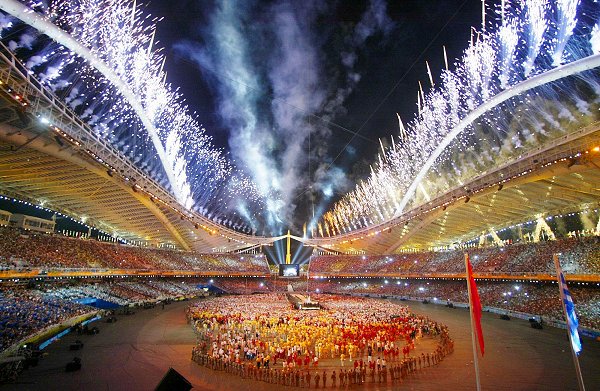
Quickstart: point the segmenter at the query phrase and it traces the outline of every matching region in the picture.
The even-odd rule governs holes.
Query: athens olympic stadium
[[[600,389],[600,34],[599,9],[585,1],[509,1],[489,7],[462,56],[444,69],[428,93],[420,89],[415,119],[405,125],[398,115],[398,129],[372,160],[371,171],[354,188],[296,233],[284,229],[280,235],[261,235],[226,200],[248,195],[247,209],[262,202],[233,179],[236,170],[203,139],[192,139],[185,130],[201,128],[174,88],[165,83],[164,56],[153,47],[155,28],[136,1],[41,2],[2,0],[0,6],[0,388],[8,390],[237,390],[313,388],[446,390],[450,389],[539,390]],[[467,260],[471,263],[474,284],[468,285]],[[559,285],[559,267],[567,285]]]

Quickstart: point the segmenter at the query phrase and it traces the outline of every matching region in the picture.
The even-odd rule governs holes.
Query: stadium
[[[0,387],[7,390],[275,390],[301,388],[443,390],[448,389],[555,390],[600,388],[600,143],[600,5],[590,0],[539,0],[395,2],[381,0],[317,2],[270,1],[152,2],[125,0],[30,1],[0,0]]]

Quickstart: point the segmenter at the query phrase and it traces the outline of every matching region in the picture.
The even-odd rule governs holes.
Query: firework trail
[[[406,126],[398,117],[400,133],[371,167],[371,175],[337,203],[310,229],[322,235],[331,236],[370,226],[397,216],[411,202],[418,203],[443,192],[498,163],[510,160],[515,154],[568,131],[575,118],[595,112],[600,95],[600,85],[594,72],[585,70],[596,66],[592,60],[581,67],[567,67],[600,52],[600,24],[589,25],[598,11],[583,9],[588,3],[577,1],[522,0],[505,3],[495,24],[488,21],[485,32],[477,33],[453,69],[442,70],[440,80],[426,94],[421,87],[418,93],[418,114]],[[148,15],[134,2],[126,0],[90,0],[41,2],[0,0],[3,10],[15,4],[42,21],[47,31],[27,25],[8,15],[0,14],[0,33],[8,46],[38,78],[66,103],[101,136],[113,144],[139,167],[172,191],[181,203],[218,223],[246,232],[256,232],[256,216],[267,210],[278,210],[278,194],[266,193],[256,176],[250,177],[240,172],[224,152],[216,148],[177,90],[167,83],[163,67],[165,58],[153,40],[158,20]],[[559,79],[554,70],[570,68],[577,77]],[[578,12],[589,15],[585,23],[577,19]],[[61,39],[60,43],[47,39],[54,34]],[[352,57],[348,55],[347,67],[353,69]],[[433,77],[427,63],[427,72],[432,85]],[[298,155],[297,150],[289,149],[289,154]],[[291,166],[288,171],[294,173],[297,166]],[[339,100],[348,93],[341,90]]]
[[[85,0],[64,2],[56,1],[45,3],[31,1],[19,2],[3,0],[0,4],[4,10],[16,14],[22,12],[32,28],[4,13],[0,19],[0,34],[10,36],[8,47],[18,55],[33,74],[61,98],[102,137],[110,141],[139,167],[172,191],[180,203],[188,209],[194,209],[215,221],[249,233],[250,225],[241,222],[235,206],[240,194],[246,194],[244,201],[253,210],[260,210],[263,202],[252,182],[236,170],[223,151],[214,147],[204,128],[189,110],[177,90],[166,82],[166,75],[163,69],[165,58],[154,44],[154,36],[158,20],[148,15],[134,2],[123,0]],[[248,223],[256,217],[246,212],[244,216]],[[59,42],[49,41],[44,34],[48,34]]]
[[[568,132],[580,121],[590,121],[597,110],[600,97],[597,72],[590,70],[600,66],[600,59],[594,55],[600,51],[600,28],[597,24],[578,29],[577,13],[584,6],[578,1],[560,1],[553,3],[543,0],[509,1],[498,13],[498,22],[484,33],[477,33],[452,70],[442,70],[440,83],[426,94],[421,90],[418,95],[418,113],[406,127],[399,118],[400,137],[397,143],[392,136],[392,146],[381,153],[369,176],[333,206],[318,223],[320,236],[334,236],[381,223],[400,215],[410,202],[415,206],[468,181],[480,173],[512,159],[528,149]],[[589,14],[597,15],[597,10],[587,10]]]

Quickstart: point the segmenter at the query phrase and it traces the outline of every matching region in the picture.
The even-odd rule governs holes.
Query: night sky
[[[265,234],[277,234],[289,228],[299,234],[304,223],[310,221],[314,207],[316,219],[342,195],[353,188],[356,181],[366,177],[379,149],[379,138],[387,139],[398,134],[397,112],[406,124],[414,117],[419,80],[426,92],[430,87],[425,61],[429,62],[435,81],[444,65],[442,46],[446,47],[450,64],[466,49],[472,26],[481,27],[481,4],[479,0],[455,1],[340,1],[336,2],[302,1],[180,1],[155,1],[144,4],[148,12],[164,19],[158,23],[156,38],[165,51],[168,81],[178,87],[216,145],[229,151],[237,166],[258,182],[262,179],[275,189],[282,203],[274,207],[274,220],[265,217]]]

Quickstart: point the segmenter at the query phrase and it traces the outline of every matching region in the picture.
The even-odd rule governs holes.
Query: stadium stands
[[[4,289],[0,292],[0,353],[18,341],[51,325],[59,323],[69,318],[89,312],[90,308],[73,302],[43,297],[43,296],[31,290],[17,289],[8,290]]]
[[[368,279],[340,279],[310,280],[309,285],[310,291],[314,293],[317,289],[321,292],[338,294],[379,295],[392,296],[422,300],[427,299],[432,301],[460,303],[468,303],[465,280],[415,279]],[[506,310],[541,316],[560,321],[564,320],[557,285],[549,283],[526,283],[510,281],[477,281],[479,293],[483,305]],[[581,326],[600,330],[600,285],[589,283],[579,283],[571,285],[570,290],[574,300]]]
[[[139,270],[178,270],[229,273],[243,273],[270,274],[266,259],[263,255],[211,254],[200,254],[167,250],[144,248],[100,242],[92,239],[71,238],[58,235],[35,234],[8,227],[1,227],[0,232],[0,265],[3,270],[18,268],[73,269],[116,269]]]
[[[179,297],[196,296],[200,291],[199,286],[207,285],[206,281],[202,279],[179,279],[175,280],[169,279],[151,279],[128,281],[123,281],[119,280],[89,283],[79,283],[65,284],[47,283],[40,287],[34,289],[46,297],[57,299],[72,301],[85,298],[96,298],[122,305],[128,305],[148,300],[156,300]]]
[[[206,281],[199,279],[162,279],[160,280],[128,281],[113,281],[90,283],[48,283],[34,288],[15,285],[5,286],[0,290],[0,352],[27,337],[34,335],[42,330],[65,321],[73,317],[94,311],[96,308],[76,303],[78,299],[89,298],[102,299],[122,306],[136,304],[143,302],[182,297],[197,296],[201,291],[197,285],[206,285]]]
[[[46,283],[33,288],[10,286],[0,291],[0,334],[2,338],[2,351],[16,342],[48,326],[89,311],[92,309],[74,302],[79,299],[91,297],[123,305],[183,296],[195,296],[201,292],[198,287],[209,285],[206,279],[181,279],[149,279],[129,281],[116,280],[90,283]],[[463,303],[467,301],[464,281],[432,279],[337,279],[311,279],[308,283],[308,289],[313,295],[317,292],[347,295],[381,295],[444,302]],[[563,320],[556,284],[478,281],[478,287],[483,305],[491,307],[541,316],[549,320]],[[291,283],[295,291],[302,292],[307,290],[306,279],[290,281],[278,279],[236,278],[214,278],[212,285],[230,294],[245,294],[275,292],[285,293]],[[600,289],[595,284],[579,283],[571,287],[581,325],[585,327],[600,330]]]
[[[515,244],[502,247],[473,248],[468,250],[475,272],[488,273],[554,273],[553,254],[559,254],[564,272],[572,274],[600,274],[600,237],[584,237],[534,243]],[[322,274],[327,276],[344,275],[371,276],[434,273],[464,273],[464,249],[443,252],[423,252],[376,256],[357,255],[345,256],[322,255],[313,257],[310,263],[310,274]]]
[[[2,349],[48,326],[89,311],[90,307],[76,304],[77,299],[94,298],[121,305],[199,294],[198,285],[214,287],[231,294],[247,294],[288,291],[289,287],[298,292],[397,296],[406,298],[458,302],[467,302],[463,281],[448,279],[415,279],[414,276],[458,274],[464,270],[463,250],[411,253],[382,256],[314,256],[309,265],[311,280],[245,277],[204,279],[174,279],[156,278],[98,280],[90,282],[56,280],[37,283],[35,288],[6,284],[0,293],[0,325]],[[0,230],[0,269],[5,270],[21,270],[29,268],[78,271],[96,268],[130,270],[194,270],[224,273],[252,273],[265,276],[271,275],[265,257],[261,255],[201,254],[109,244],[88,239],[71,238],[55,235],[35,234],[3,226]],[[468,249],[476,272],[494,274],[553,273],[552,254],[559,253],[563,269],[569,274],[600,275],[600,249],[598,236],[475,249]],[[563,320],[556,286],[550,283],[503,281],[479,281],[480,296],[485,306],[542,316],[548,319]],[[571,289],[582,327],[600,329],[600,290],[595,283],[573,283]]]
[[[227,293],[238,294],[243,294],[264,293],[274,291],[271,281],[263,281],[263,279],[233,278],[226,279],[215,279],[213,285]]]

